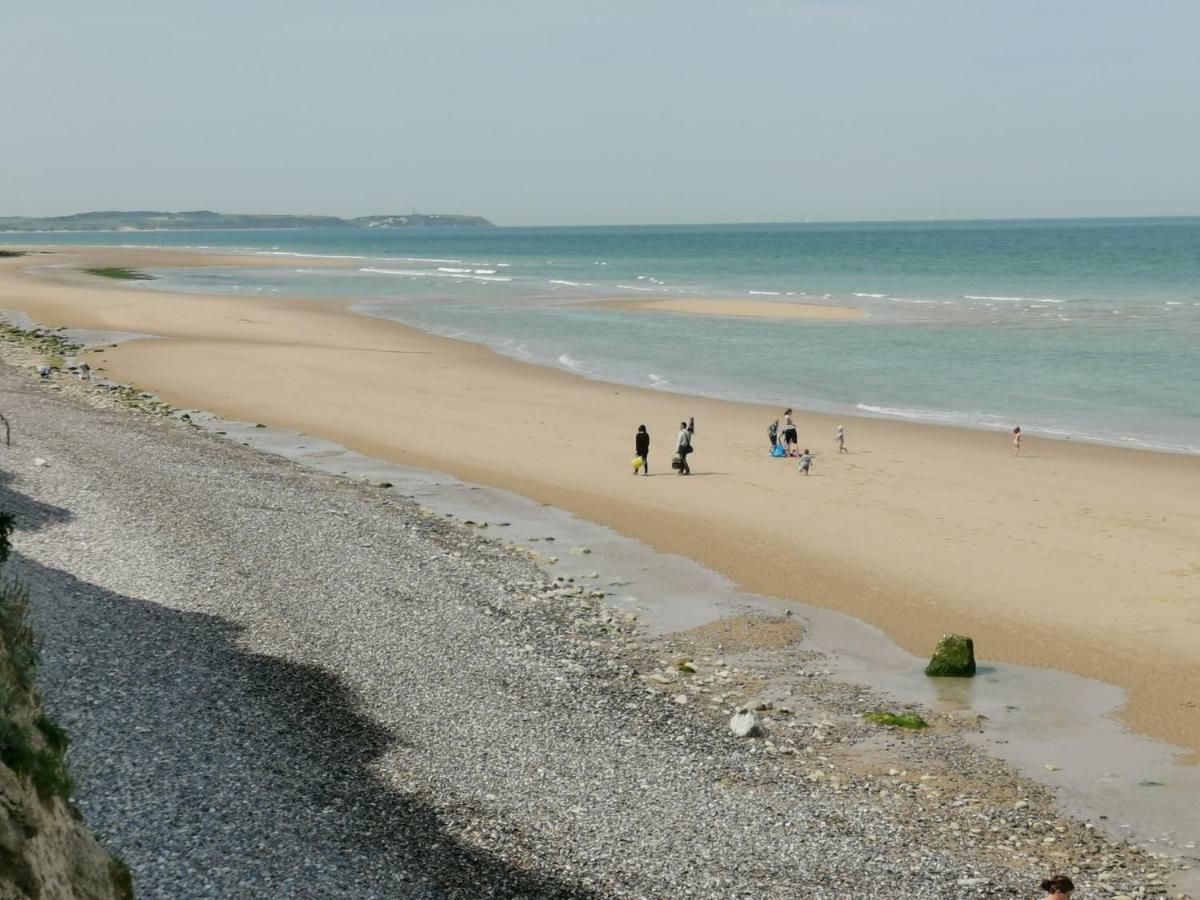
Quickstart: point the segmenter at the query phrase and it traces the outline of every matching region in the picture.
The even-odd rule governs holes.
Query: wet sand
[[[191,254],[113,248],[0,261],[0,308],[17,309],[46,324],[156,334],[168,340],[138,341],[91,354],[88,361],[106,377],[136,384],[174,404],[325,436],[362,453],[508,489],[574,512],[665,550],[693,557],[752,591],[837,609],[877,625],[914,653],[926,653],[944,630],[972,634],[981,658],[1056,668],[1114,683],[1130,691],[1124,719],[1143,732],[1200,752],[1200,507],[1200,458],[1028,438],[1021,458],[1010,457],[1008,435],[871,419],[800,415],[801,442],[817,451],[813,477],[799,477],[793,464],[767,457],[765,428],[780,410],[612,385],[501,358],[478,346],[433,337],[391,322],[359,316],[332,302],[168,294],[99,279],[55,281],[22,272],[33,264],[122,265],[138,268],[185,265]],[[681,417],[698,419],[692,478],[675,477],[667,466]],[[643,421],[652,433],[651,478],[631,477],[632,434]],[[834,425],[846,424],[850,455],[833,453]]]

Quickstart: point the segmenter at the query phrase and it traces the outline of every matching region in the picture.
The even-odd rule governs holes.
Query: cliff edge
[[[0,900],[132,900],[132,877],[124,864],[101,847],[69,800],[72,785],[63,762],[69,741],[65,732],[44,713],[34,683],[39,644],[27,620],[27,595],[23,587],[0,574]],[[0,568],[7,558],[13,521],[9,515],[0,512]]]

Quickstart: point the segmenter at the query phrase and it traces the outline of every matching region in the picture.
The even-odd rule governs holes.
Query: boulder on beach
[[[938,642],[931,659],[925,670],[926,676],[971,677],[976,673],[976,665],[973,648],[973,642],[971,638],[955,634],[945,634]]]

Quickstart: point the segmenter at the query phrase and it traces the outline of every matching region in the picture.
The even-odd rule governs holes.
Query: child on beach
[[[848,453],[845,444],[844,426],[838,425],[836,431],[835,440],[837,448],[839,454]]]
[[[798,468],[798,472],[805,475],[809,475],[811,466],[813,461],[813,457],[810,453],[809,449],[805,448],[799,459]]]
[[[1018,426],[1013,428],[1013,456],[1020,456],[1022,432],[1021,428]]]

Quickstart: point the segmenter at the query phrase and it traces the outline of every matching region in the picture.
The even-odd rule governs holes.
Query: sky
[[[4,4],[0,42],[4,126],[0,130],[0,215],[57,215],[102,208],[356,215],[419,212],[477,214],[504,225],[613,224],[1167,215],[1200,215],[1200,3],[1195,0],[627,0],[437,0],[187,0],[45,0]]]

